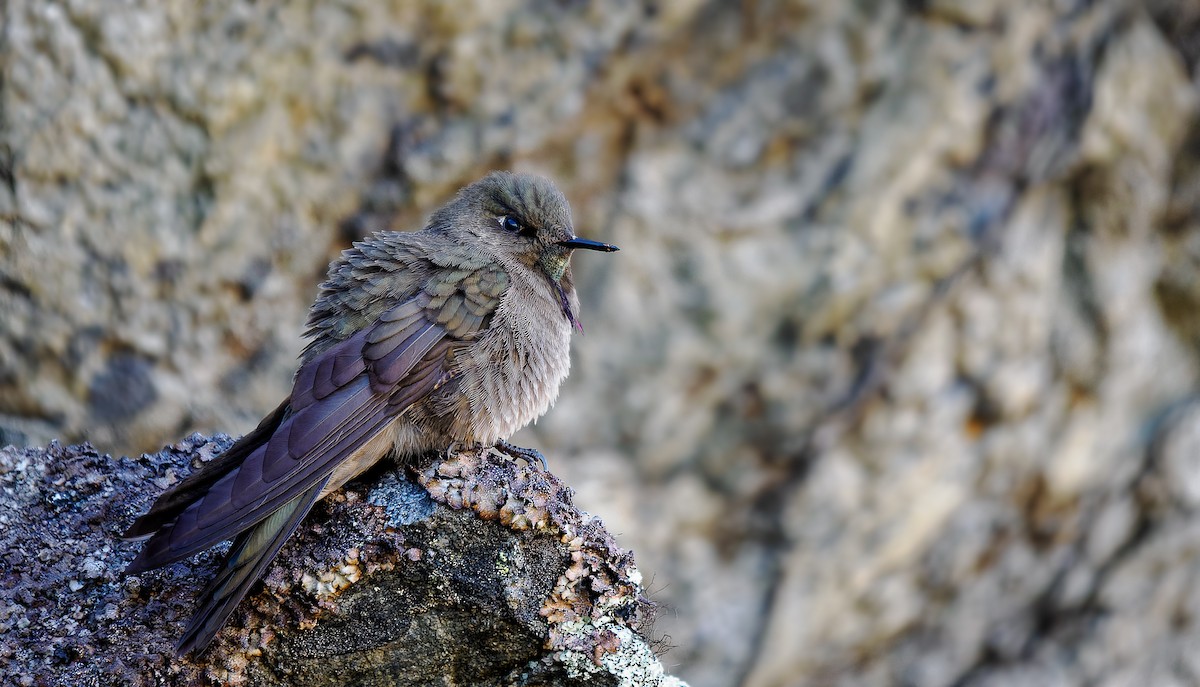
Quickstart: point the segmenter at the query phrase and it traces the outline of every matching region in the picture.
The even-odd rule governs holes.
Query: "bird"
[[[130,575],[176,562],[232,537],[224,563],[198,599],[198,607],[177,644],[176,654],[201,654],[315,503],[384,458],[402,461],[459,446],[493,447],[510,455],[546,463],[539,452],[509,444],[506,439],[552,407],[570,364],[569,343],[574,330],[582,330],[570,263],[574,250],[618,251],[616,246],[575,236],[568,201],[550,180],[532,174],[496,171],[467,186],[431,216],[420,232],[381,231],[353,244],[332,262],[308,317],[303,350],[290,395],[254,429],[161,496],[124,534],[125,539],[146,541],[125,572]]]

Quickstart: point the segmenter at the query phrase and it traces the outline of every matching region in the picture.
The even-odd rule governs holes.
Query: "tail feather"
[[[247,593],[314,504],[327,482],[327,477],[287,502],[255,526],[238,535],[230,549],[223,568],[202,593],[200,607],[195,613],[176,648],[178,656],[194,651],[197,655],[203,652],[240,601]]]
[[[255,429],[243,436],[218,458],[205,464],[198,470],[190,475],[168,492],[160,496],[148,512],[138,518],[122,536],[128,540],[140,540],[150,536],[171,523],[191,504],[205,495],[210,487],[231,471],[239,466],[245,458],[271,437],[279,426],[291,414],[290,399],[286,399],[269,415],[265,417]]]

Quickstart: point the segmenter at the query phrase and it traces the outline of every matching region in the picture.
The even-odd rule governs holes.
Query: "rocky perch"
[[[202,658],[174,657],[173,647],[192,611],[196,595],[213,575],[221,549],[132,578],[122,574],[140,544],[120,540],[122,529],[196,462],[211,459],[232,443],[229,436],[193,436],[154,455],[112,458],[87,445],[0,449],[0,672],[17,685],[560,685],[682,685],[664,672],[647,633],[654,614],[631,554],[621,549],[599,521],[574,507],[571,490],[555,477],[485,451],[466,451],[405,471],[393,469],[350,484],[317,506],[268,570],[262,586],[245,600]]]

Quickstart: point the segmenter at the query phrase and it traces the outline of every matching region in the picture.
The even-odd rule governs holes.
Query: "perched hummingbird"
[[[417,232],[381,232],[355,244],[332,263],[308,318],[307,345],[289,397],[255,429],[165,494],[126,531],[127,539],[149,538],[126,572],[135,573],[175,562],[229,538],[235,538],[222,569],[201,596],[201,604],[177,646],[177,653],[202,652],[315,502],[386,456],[406,458],[459,445],[494,446],[508,453],[541,460],[539,453],[507,444],[506,438],[550,409],[568,372],[571,329],[581,328],[569,260],[575,248],[613,252],[618,247],[574,236],[568,201],[548,179],[524,174],[495,172],[461,190],[453,200],[433,214],[424,230]]]

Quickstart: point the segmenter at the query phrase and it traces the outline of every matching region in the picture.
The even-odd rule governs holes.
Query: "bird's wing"
[[[201,484],[207,488],[183,509],[179,497],[143,517],[156,519],[135,523],[130,532],[155,532],[126,571],[135,572],[171,563],[246,530],[325,479],[333,470],[407,409],[449,378],[452,352],[486,330],[508,284],[508,275],[500,266],[492,264],[467,269],[444,268],[434,271],[417,295],[383,313],[375,323],[309,360],[297,373],[286,417],[281,417],[270,436],[217,478]]]
[[[143,539],[151,535],[165,523],[173,520],[193,502],[207,492],[210,486],[230,471],[237,468],[253,450],[267,441],[290,412],[289,400],[285,400],[276,410],[262,420],[256,428],[239,439],[219,457],[204,464],[169,491],[160,496],[148,512],[139,517],[126,531],[122,537],[130,540]]]

